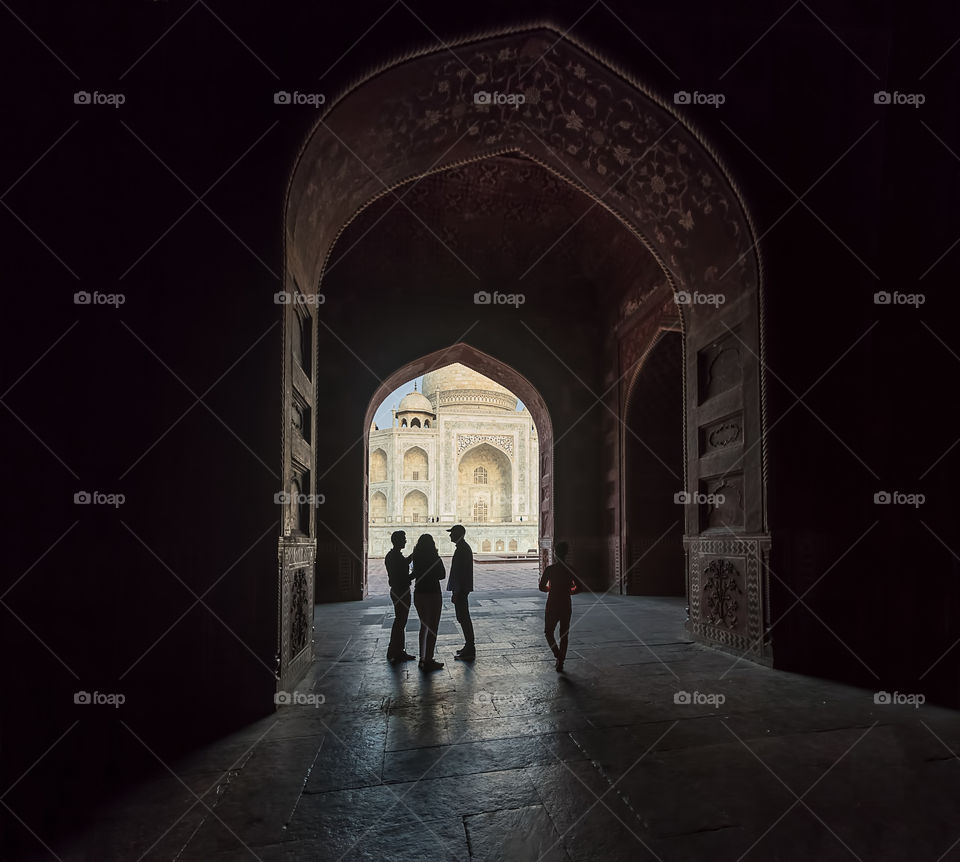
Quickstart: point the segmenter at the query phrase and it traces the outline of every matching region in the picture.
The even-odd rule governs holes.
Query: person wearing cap
[[[465,643],[463,648],[455,653],[455,660],[473,661],[476,657],[474,630],[469,609],[469,594],[473,589],[473,555],[471,547],[465,540],[465,528],[458,524],[447,530],[456,547],[450,566],[450,572],[447,589],[451,591],[457,620],[463,631]]]
[[[387,658],[390,663],[413,660],[414,656],[405,651],[405,630],[409,615],[411,601],[410,586],[411,581],[410,564],[412,557],[405,557],[402,552],[407,542],[405,531],[399,530],[391,534],[392,549],[387,553],[384,561],[388,576],[390,595],[393,604],[395,616],[391,632],[391,636],[387,652]]]

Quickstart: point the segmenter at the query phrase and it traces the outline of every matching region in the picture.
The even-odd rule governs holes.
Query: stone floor
[[[173,771],[144,786],[101,817],[80,847],[55,848],[63,862],[79,860],[441,860],[818,860],[959,860],[960,852],[960,714],[932,706],[877,705],[873,692],[768,669],[690,643],[683,632],[683,600],[577,596],[567,673],[558,676],[540,635],[544,597],[535,591],[475,593],[473,600],[479,655],[474,665],[451,661],[460,640],[449,602],[445,605],[439,642],[443,671],[423,676],[413,663],[392,667],[383,660],[392,614],[385,599],[317,607],[317,661],[298,691],[318,704],[292,705],[172,766]]]
[[[475,589],[479,591],[525,589],[536,589],[539,574],[539,562],[535,560],[483,559],[476,556],[474,570]],[[389,595],[389,587],[385,571],[378,561],[371,561],[368,576],[368,593],[370,597]],[[449,573],[451,557],[442,557],[445,569]]]

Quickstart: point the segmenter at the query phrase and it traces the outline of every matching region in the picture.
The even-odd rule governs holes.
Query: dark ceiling
[[[505,155],[466,164],[427,176],[387,194],[361,211],[339,237],[326,268],[321,290],[328,293],[373,280],[414,278],[424,276],[459,286],[474,283],[505,292],[565,291],[577,287],[619,296],[628,290],[647,292],[666,280],[642,242],[602,205],[537,163],[519,156]]]

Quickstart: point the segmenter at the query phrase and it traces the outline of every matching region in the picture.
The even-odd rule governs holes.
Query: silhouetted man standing
[[[464,540],[465,529],[461,524],[447,530],[456,547],[451,563],[447,589],[452,591],[452,598],[456,614],[456,618],[463,631],[465,642],[464,647],[456,652],[455,658],[459,660],[475,660],[476,654],[473,626],[469,610],[469,594],[473,589],[473,556],[471,546]]]
[[[402,550],[406,544],[405,531],[395,531],[391,536],[393,547],[387,554],[384,561],[388,576],[391,597],[395,614],[386,658],[391,662],[412,660],[416,658],[405,651],[405,629],[409,614],[411,600],[410,587],[411,580],[410,567],[410,557],[404,557]]]

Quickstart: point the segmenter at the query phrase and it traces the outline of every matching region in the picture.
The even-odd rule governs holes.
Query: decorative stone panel
[[[278,601],[278,647],[277,654],[279,690],[283,691],[293,687],[307,669],[312,659],[312,646],[316,544],[315,540],[301,537],[284,537],[280,539],[279,553],[280,578]]]
[[[721,393],[739,387],[742,376],[742,346],[732,332],[728,337],[721,339],[699,352],[699,390],[701,403]]]
[[[729,536],[724,538],[686,537],[684,543],[689,565],[690,632],[696,640],[715,646],[720,646],[733,650],[749,659],[769,663],[772,659],[772,644],[769,632],[770,627],[768,562],[771,541],[765,536]]]
[[[502,435],[478,434],[471,434],[465,435],[457,434],[457,447],[456,451],[458,456],[468,449],[481,443],[487,443],[500,449],[512,457],[514,453],[514,436]]]
[[[718,451],[732,450],[743,446],[744,435],[742,414],[738,414],[706,424],[699,429],[700,455],[708,454]]]
[[[515,413],[517,398],[509,393],[501,393],[485,390],[451,390],[438,393],[438,406],[441,408],[455,405],[460,408],[471,405],[486,408],[492,407]]]
[[[742,472],[730,472],[718,477],[702,479],[701,486],[705,499],[722,501],[705,503],[702,508],[700,523],[708,530],[744,528],[744,478]]]

